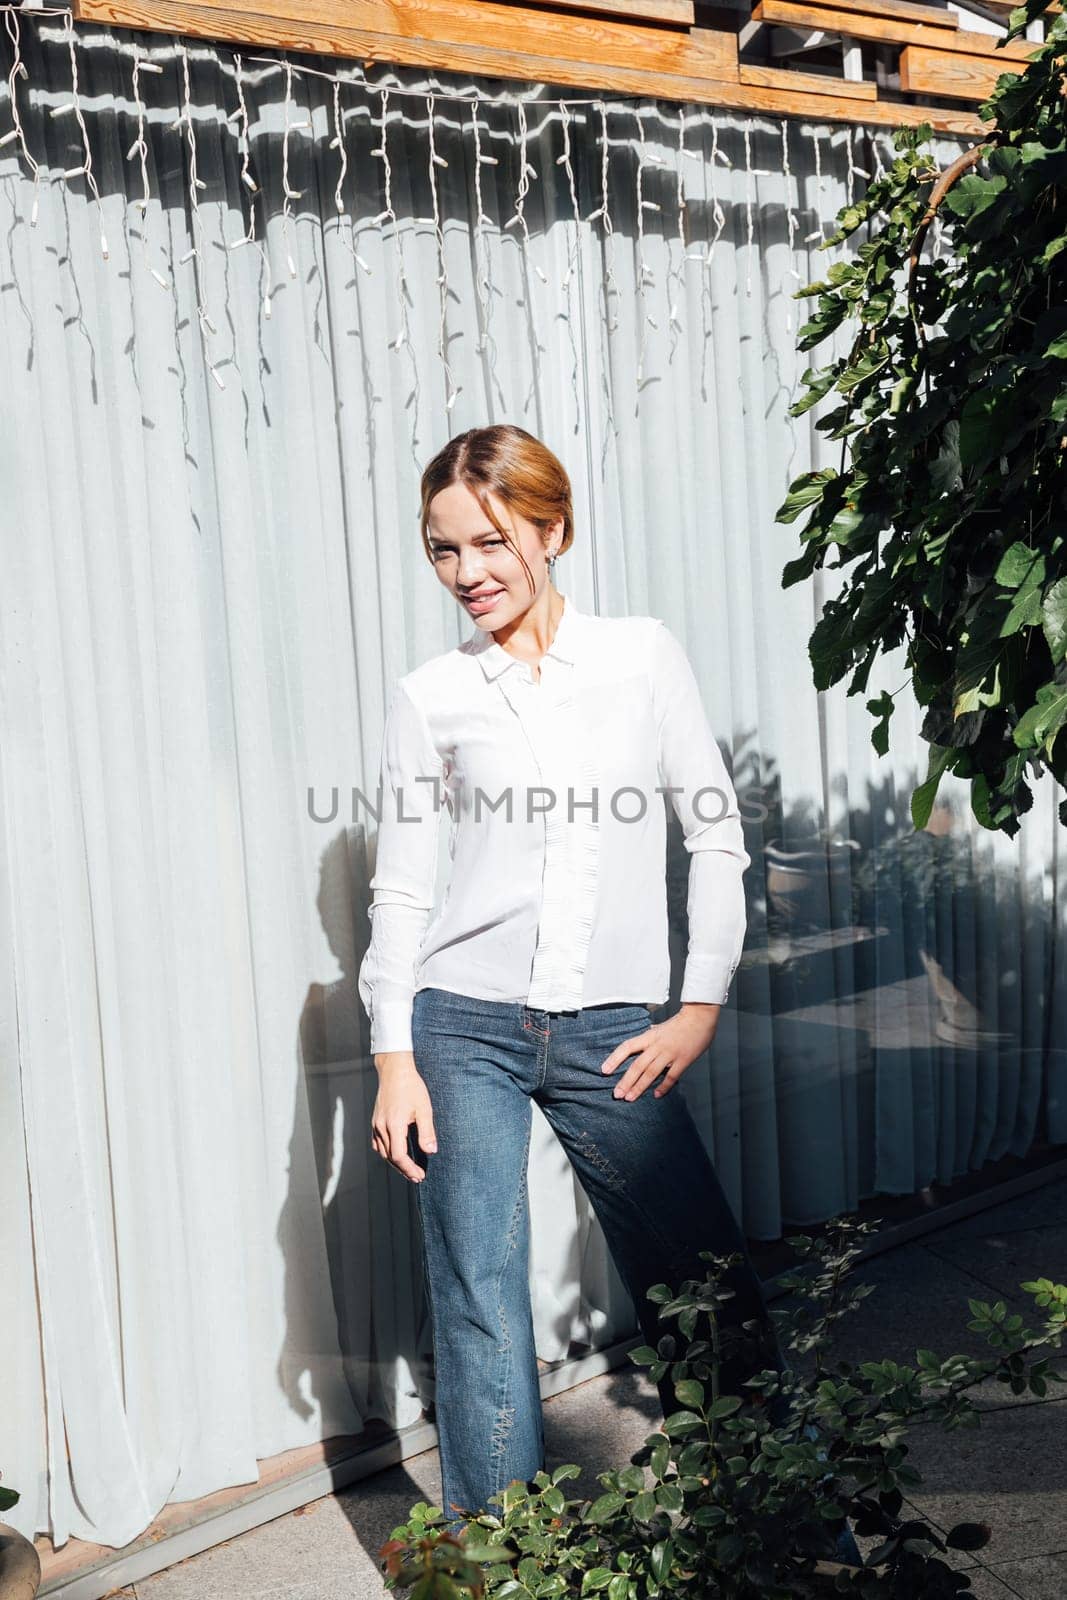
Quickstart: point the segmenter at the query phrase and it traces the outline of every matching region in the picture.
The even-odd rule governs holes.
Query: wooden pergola
[[[978,0],[959,8],[917,0],[741,0],[737,7],[692,0],[554,0],[542,5],[504,0],[261,0],[244,10],[238,0],[73,0],[78,20],[293,51],[330,54],[374,64],[391,63],[690,102],[825,121],[890,126],[928,121],[939,131],[972,136],[986,129],[975,110],[1003,72],[1020,72],[1037,43],[1030,39],[997,46],[1012,0]]]

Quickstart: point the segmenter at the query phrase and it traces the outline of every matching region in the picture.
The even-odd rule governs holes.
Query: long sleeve
[[[402,682],[398,682],[386,719],[379,782],[381,805],[375,870],[371,880],[371,939],[358,976],[358,991],[371,1023],[371,1053],[412,1050],[411,1023],[417,953],[433,907],[440,817],[444,799],[444,763],[434,747],[428,723]]]
[[[705,713],[695,674],[682,646],[662,621],[656,624],[652,648],[653,696],[658,731],[660,782],[671,791],[670,798],[683,829],[685,846],[691,857],[688,886],[689,946],[680,997],[681,1002],[725,1003],[741,954],[747,922],[742,874],[751,862],[744,841],[735,791]]]

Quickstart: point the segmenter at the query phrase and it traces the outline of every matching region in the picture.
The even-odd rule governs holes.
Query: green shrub
[[[598,1474],[603,1492],[593,1499],[567,1499],[562,1486],[581,1471],[574,1463],[511,1485],[492,1499],[496,1511],[460,1512],[461,1530],[450,1533],[443,1510],[420,1501],[380,1550],[387,1588],[411,1589],[409,1600],[538,1600],[559,1596],[635,1600],[679,1594],[718,1600],[790,1600],[836,1590],[869,1600],[932,1600],[965,1592],[970,1580],[944,1559],[950,1549],[978,1549],[990,1536],[984,1527],[963,1523],[944,1537],[926,1522],[904,1514],[904,1495],[921,1481],[908,1459],[907,1430],[913,1423],[936,1421],[950,1429],[979,1423],[971,1391],[991,1376],[1018,1393],[1046,1394],[1047,1384],[1064,1380],[1050,1365],[1067,1321],[1067,1288],[1044,1279],[1023,1285],[1044,1315],[1035,1331],[1002,1303],[970,1302],[970,1329],[983,1336],[993,1354],[980,1358],[918,1350],[914,1367],[887,1360],[828,1364],[834,1328],[872,1289],[846,1283],[872,1225],[837,1218],[819,1239],[801,1235],[789,1241],[800,1262],[786,1278],[791,1302],[772,1312],[788,1362],[782,1372],[767,1370],[747,1382],[745,1396],[720,1394],[718,1377],[725,1353],[719,1310],[732,1293],[721,1286],[722,1272],[738,1258],[702,1253],[710,1265],[704,1281],[688,1280],[677,1294],[663,1284],[649,1292],[668,1328],[656,1347],[634,1348],[629,1356],[657,1382],[669,1371],[680,1406],[621,1469]],[[832,1569],[823,1563],[848,1517],[859,1534],[878,1538],[865,1567]]]

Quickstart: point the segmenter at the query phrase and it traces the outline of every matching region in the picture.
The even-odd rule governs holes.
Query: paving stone
[[[982,1337],[966,1327],[971,1318],[968,1299],[1010,1298],[995,1293],[963,1264],[936,1252],[928,1240],[921,1245],[915,1242],[862,1263],[855,1269],[853,1282],[874,1284],[874,1291],[861,1304],[859,1310],[840,1324],[832,1357],[856,1363],[874,1359],[889,1359],[913,1366],[917,1348],[929,1348],[942,1358],[957,1353],[985,1359],[993,1353]],[[1015,1397],[1008,1386],[991,1379],[975,1390],[972,1397],[980,1410],[1039,1403],[1041,1398],[1028,1393]],[[1052,1386],[1048,1397],[1067,1394],[1067,1386]],[[1061,1259],[1067,1251],[1061,1238],[1055,1242]]]
[[[990,1565],[990,1572],[1021,1600],[1062,1600],[1067,1591],[1067,1552],[1061,1552],[1054,1555]]]
[[[230,1600],[253,1595],[262,1600],[275,1596],[289,1600],[368,1600],[386,1593],[377,1565],[375,1553],[363,1546],[338,1498],[329,1495],[293,1513],[281,1517],[136,1583],[137,1600]]]
[[[662,1423],[657,1391],[645,1374],[632,1366],[598,1377],[551,1398],[544,1406],[546,1466],[550,1472],[567,1461],[582,1466],[581,1476],[567,1481],[564,1489],[569,1498],[595,1496],[603,1491],[596,1474],[629,1464],[630,1457]]]
[[[976,1298],[991,1299],[1003,1298],[1031,1319],[1039,1320],[1041,1314],[1031,1295],[1021,1287],[1022,1283],[1043,1277],[1062,1281],[1067,1267],[1064,1260],[1064,1242],[1067,1224],[1056,1223],[1024,1230],[1011,1230],[951,1240],[934,1237],[926,1242],[926,1248],[934,1257],[968,1274],[986,1287]]]
[[[981,1564],[999,1569],[1003,1563],[1053,1555],[1067,1546],[1067,1488],[1062,1465],[1067,1447],[1067,1400],[1030,1408],[1009,1408],[986,1415],[979,1428],[949,1432],[933,1428],[918,1430],[911,1436],[909,1458],[922,1474],[923,1483],[909,1489],[909,1501],[945,1531],[959,1521],[986,1523],[992,1528],[992,1541],[977,1554]]]
[[[969,1237],[981,1237],[1011,1231],[1019,1231],[1058,1224],[1067,1228],[1067,1178],[1061,1178],[1041,1185],[1015,1198],[982,1210],[938,1230],[927,1238],[941,1242],[950,1242]]]
[[[972,1586],[969,1592],[976,1600],[1016,1600],[1019,1592],[1007,1585],[996,1569],[974,1567],[967,1570]],[[1058,1590],[1056,1600],[1060,1600]]]

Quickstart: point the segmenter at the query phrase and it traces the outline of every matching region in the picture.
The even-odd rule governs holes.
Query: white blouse
[[[660,1004],[669,998],[665,790],[669,790],[691,859],[688,884],[689,943],[680,1000],[725,1003],[747,927],[742,877],[748,862],[735,792],[704,711],[694,672],[682,647],[662,621],[651,617],[608,618],[583,613],[566,597],[554,639],[539,664],[540,678],[480,628],[462,645],[432,659],[397,680],[386,720],[376,809],[379,815],[369,946],[357,977],[360,996],[371,1021],[371,1053],[412,1050],[412,996],[425,986],[552,1011],[616,1002]],[[432,923],[440,818],[448,810],[450,882]]]

